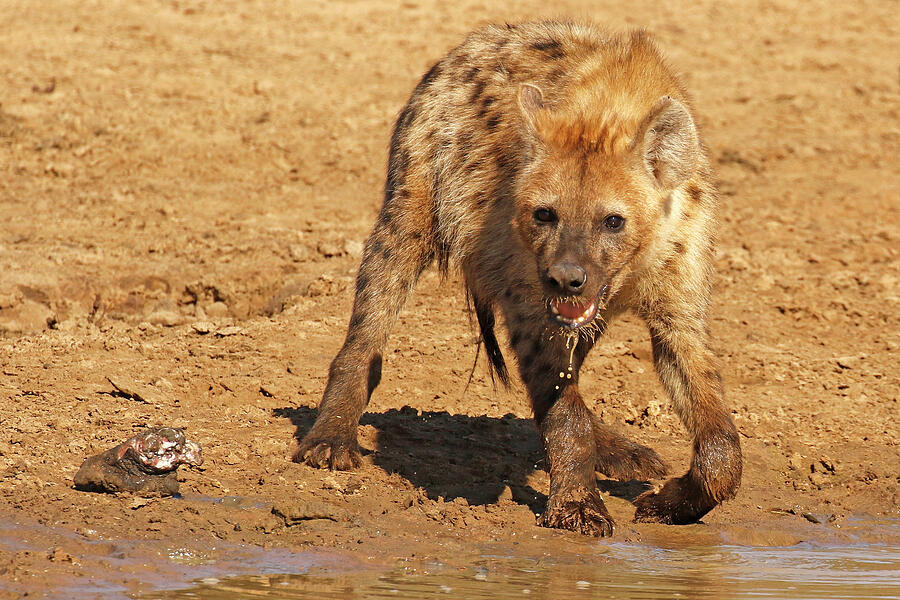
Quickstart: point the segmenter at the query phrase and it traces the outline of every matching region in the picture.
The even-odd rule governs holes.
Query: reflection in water
[[[145,596],[155,598],[197,598],[213,600],[230,600],[238,598],[334,599],[525,598],[560,600],[571,598],[616,598],[627,599],[712,598],[726,600],[745,598],[816,599],[900,598],[900,546],[863,546],[819,547],[803,544],[787,548],[761,548],[738,546],[680,549],[668,549],[621,543],[594,546],[593,554],[577,562],[507,556],[480,556],[467,568],[459,569],[439,564],[403,568],[381,575],[363,572],[334,578],[323,575],[273,575],[244,577],[206,583],[190,589]]]

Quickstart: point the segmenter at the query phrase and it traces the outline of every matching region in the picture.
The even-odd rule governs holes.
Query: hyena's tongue
[[[572,304],[553,300],[552,305],[556,312],[565,319],[574,320],[587,315],[592,307],[593,302],[589,301],[581,304]]]

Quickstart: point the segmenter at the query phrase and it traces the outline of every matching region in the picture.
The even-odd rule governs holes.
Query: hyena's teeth
[[[555,305],[551,303],[551,310],[554,315],[558,315],[559,313]]]

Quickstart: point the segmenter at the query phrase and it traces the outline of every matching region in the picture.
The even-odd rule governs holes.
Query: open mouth
[[[605,296],[609,286],[604,285],[593,300],[581,303],[562,298],[551,299],[548,304],[550,314],[553,321],[567,329],[574,330],[589,324],[594,320],[598,312],[598,308]]]

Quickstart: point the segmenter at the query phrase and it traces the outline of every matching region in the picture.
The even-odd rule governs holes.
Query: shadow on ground
[[[515,501],[528,507],[537,514],[543,511],[546,503],[546,494],[536,491],[529,483],[529,477],[537,470],[546,470],[542,447],[533,421],[508,414],[501,418],[460,415],[431,411],[421,412],[407,406],[382,413],[365,413],[360,425],[370,425],[378,432],[374,450],[366,450],[366,440],[361,440],[363,451],[373,463],[389,473],[397,473],[425,491],[430,499],[441,497],[448,501],[461,496],[471,505],[494,504],[508,485]],[[275,416],[288,418],[296,428],[295,436],[299,442],[315,421],[316,411],[308,407],[285,407],[273,410]],[[597,483],[602,491],[630,501],[650,487],[646,482],[601,480]]]

